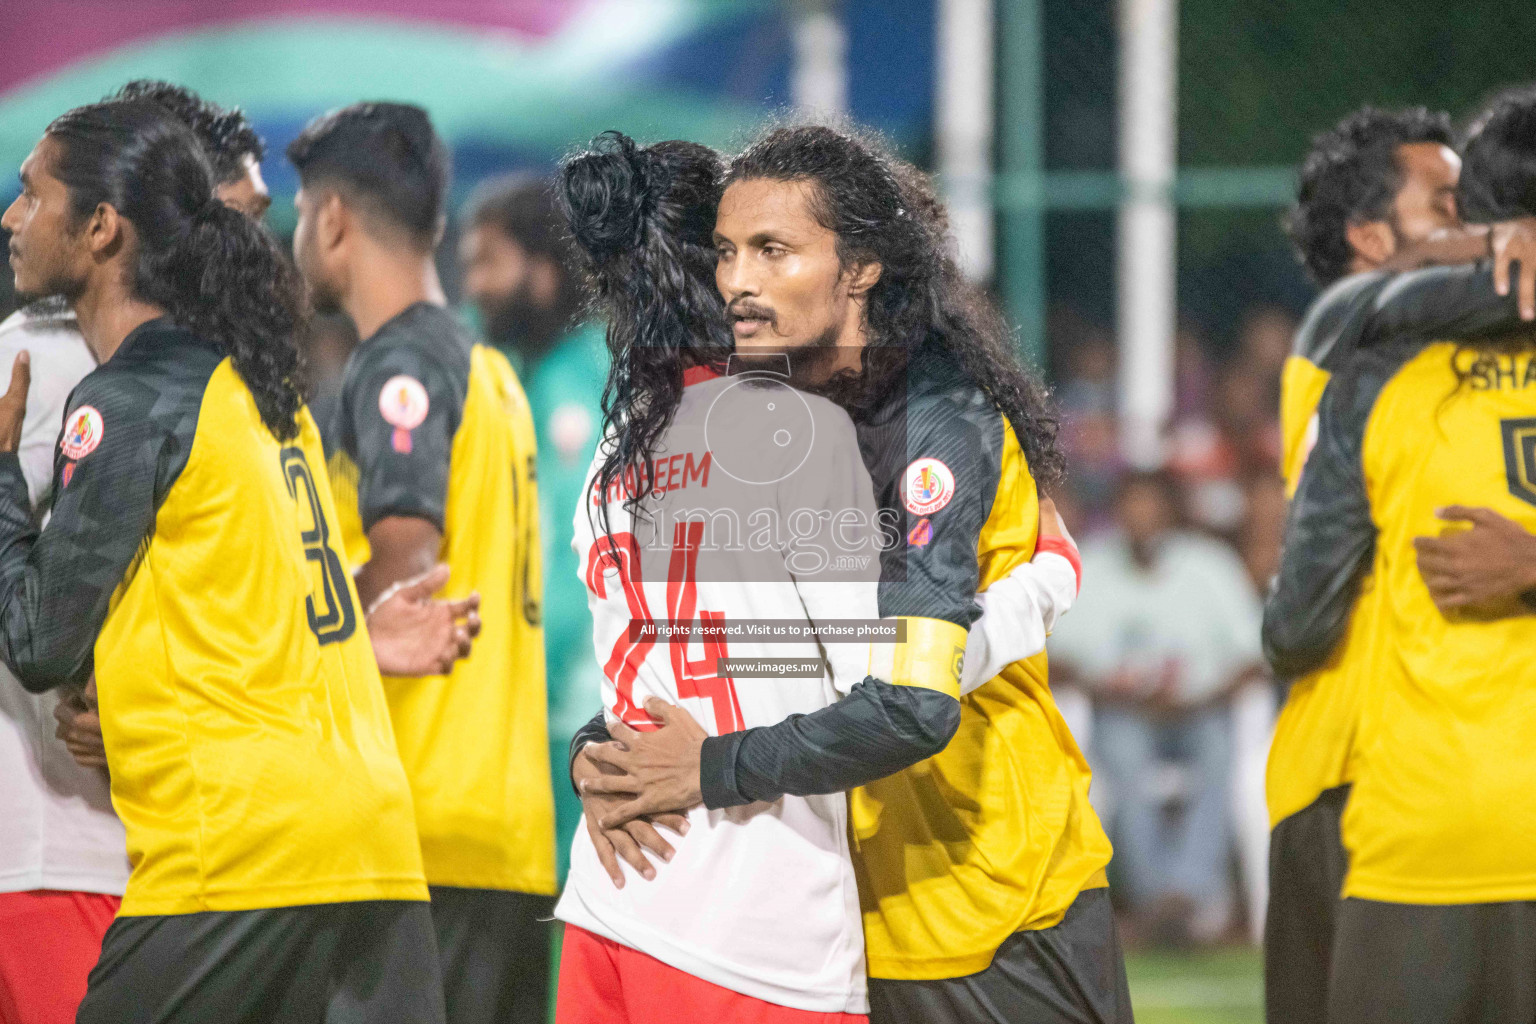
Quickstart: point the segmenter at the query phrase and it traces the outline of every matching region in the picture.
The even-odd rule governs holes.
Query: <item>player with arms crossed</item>
[[[36,531],[16,456],[27,382],[20,357],[0,425],[0,656],[33,691],[83,681],[95,667],[114,805],[125,823],[132,875],[79,1011],[79,1021],[325,1019],[344,1005],[351,1020],[441,1020],[436,958],[410,799],[358,601],[332,540],[335,518],[315,427],[293,385],[303,293],[268,234],[216,198],[209,165],[192,133],[157,103],[132,100],[78,108],[53,122],[22,168],[23,193],[4,215],[19,291],[68,298],[86,341],[103,361],[72,393],[56,463],[51,521]]]
[[[582,753],[623,774],[583,779],[589,793],[632,797],[600,818],[611,830],[638,815],[854,789],[849,806],[868,955],[872,1020],[1124,1021],[1131,1015],[1124,970],[1105,888],[1110,846],[1087,800],[1089,768],[1048,693],[1044,652],[1008,662],[970,693],[962,685],[960,659],[980,610],[978,595],[1044,550],[1035,478],[1053,480],[1061,464],[1042,390],[1013,360],[1002,320],[963,280],[946,250],[944,211],[921,175],[862,138],[821,126],[772,129],[730,165],[715,227],[717,288],[728,309],[738,349],[764,345],[821,354],[821,387],[853,412],[879,507],[898,522],[902,542],[885,551],[879,594],[879,615],[905,620],[908,641],[869,673],[903,697],[900,717],[883,703],[845,698],[820,712],[708,739],[672,710],[667,727],[646,734],[614,729],[627,749],[596,743]],[[912,725],[953,739],[919,765],[888,777],[880,751]]]

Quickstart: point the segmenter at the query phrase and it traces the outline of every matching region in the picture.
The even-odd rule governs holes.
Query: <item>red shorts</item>
[[[556,1006],[556,1024],[724,1024],[868,1024],[866,1015],[802,1010],[768,1002],[704,981],[645,954],[567,923],[562,946]]]
[[[91,893],[40,890],[23,892],[0,893],[0,1024],[74,1024],[77,1007],[85,994],[88,975],[99,959],[103,935],[114,919],[121,897]]]

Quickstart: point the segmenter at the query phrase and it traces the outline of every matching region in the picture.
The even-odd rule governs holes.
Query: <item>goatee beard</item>
[[[804,385],[804,389],[827,398],[844,409],[856,422],[866,419],[891,399],[894,387],[904,388],[908,352],[903,346],[870,345],[862,347],[858,355],[859,369],[842,368],[817,384]]]
[[[790,366],[790,385],[798,389],[814,392],[817,388],[829,382],[834,375],[832,367],[839,359],[842,350],[836,345],[838,330],[830,328],[820,336],[806,345],[788,350]]]

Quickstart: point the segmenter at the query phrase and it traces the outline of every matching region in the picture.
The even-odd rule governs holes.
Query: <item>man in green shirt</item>
[[[602,325],[581,322],[582,292],[548,180],[530,176],[513,176],[488,180],[472,196],[465,213],[459,250],[465,298],[475,305],[489,341],[505,353],[515,366],[532,407],[538,451],[536,469],[540,505],[544,587],[543,620],[548,674],[551,758],[562,777],[566,771],[569,740],[599,701],[600,669],[593,654],[586,594],[571,545],[572,522],[598,438],[601,396],[609,367]],[[581,806],[567,786],[556,786],[557,848],[563,878],[573,832],[581,817]]]

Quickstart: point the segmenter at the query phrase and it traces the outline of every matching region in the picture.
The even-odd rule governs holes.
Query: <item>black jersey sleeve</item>
[[[339,433],[358,472],[358,508],[364,531],[389,515],[426,519],[442,532],[447,500],[452,442],[462,418],[465,385],[446,364],[419,345],[384,346],[370,341],[354,355],[358,365],[350,368],[343,398],[343,414],[348,421]]]
[[[706,740],[701,763],[701,788],[707,807],[721,807],[784,796],[840,792],[883,778],[942,751],[960,725],[959,670],[966,630],[979,614],[980,538],[999,489],[1004,420],[988,400],[945,362],[926,360],[916,363],[918,385],[911,400],[865,439],[877,503],[902,525],[896,543],[882,552],[879,605],[882,618],[906,619],[910,646],[897,679],[867,678],[836,704],[777,724]],[[934,620],[938,629],[916,620]]]
[[[1520,326],[1515,295],[1498,296],[1494,290],[1490,263],[1480,263],[1432,267],[1393,275],[1381,270],[1350,275],[1331,286],[1316,299],[1297,332],[1292,353],[1330,372],[1336,372],[1359,350],[1387,343],[1437,340],[1450,337],[1481,338]]]
[[[178,392],[194,387],[200,395],[202,381],[157,381],[104,369],[87,376],[71,397],[65,419],[64,447],[56,461],[51,518],[41,532],[34,527],[25,482],[15,454],[0,455],[0,656],[28,689],[36,692],[67,683],[84,681],[92,669],[94,645],[117,588],[129,577],[152,531],[158,505],[186,464],[196,426],[197,402],[179,400]],[[77,458],[68,457],[72,429],[84,430],[73,438],[75,450],[91,447]]]
[[[867,677],[836,703],[808,715],[794,715],[773,726],[756,728],[705,739],[701,756],[701,790],[705,805],[711,809],[774,800],[786,794],[802,796],[845,791],[891,775],[942,751],[959,727],[960,703],[950,695],[921,687],[897,685]]]
[[[1521,326],[1515,289],[1503,297],[1495,293],[1491,266],[1487,260],[1472,264],[1435,267],[1399,274],[1376,292],[1364,325],[1363,346],[1387,342],[1425,342],[1450,338],[1476,338],[1498,334]]]
[[[1374,555],[1376,535],[1364,479],[1363,442],[1366,427],[1380,391],[1402,359],[1384,353],[1359,353],[1329,384],[1319,404],[1318,437],[1288,511],[1279,570],[1265,604],[1261,639],[1266,657],[1278,678],[1293,678],[1315,670],[1327,662],[1341,638]]]
[[[979,392],[959,395],[923,396],[911,403],[906,419],[906,458],[875,477],[876,495],[883,508],[894,510],[901,525],[899,541],[883,551],[879,599],[880,616],[937,619],[967,630],[981,612],[975,598],[980,584],[979,546],[981,531],[991,511],[998,490],[1004,419]]]
[[[1331,373],[1359,346],[1376,299],[1391,280],[1391,275],[1383,271],[1370,271],[1347,276],[1324,290],[1310,306],[1294,337],[1292,355],[1303,359]]]

